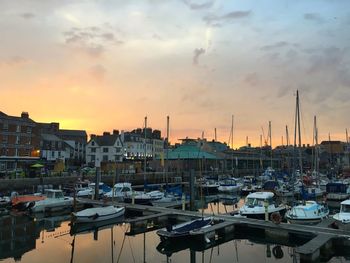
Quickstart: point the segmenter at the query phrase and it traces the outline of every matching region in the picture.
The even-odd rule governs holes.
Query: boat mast
[[[296,100],[296,124],[298,128],[298,145],[299,159],[299,163],[300,173],[302,176],[303,170],[302,156],[301,145],[301,135],[300,118],[300,110],[299,93],[297,89]],[[296,129],[295,131],[295,139],[296,137]]]
[[[270,146],[271,150],[270,155],[270,165],[272,169],[273,167],[273,159],[272,161],[273,156],[271,155],[273,155],[272,148],[272,132],[271,125],[271,121],[269,121],[269,134]]]
[[[232,176],[234,172],[233,163],[233,131],[234,119],[234,115],[232,115],[231,128],[231,149],[232,153],[231,158],[231,162],[232,174]]]
[[[147,116],[145,117],[145,121],[144,125],[145,123],[144,134],[144,185],[146,182],[146,175],[147,159],[147,148],[146,137],[147,121]]]
[[[168,183],[168,163],[169,147],[169,128],[170,118],[171,117],[167,116],[167,133],[166,148],[166,167],[165,165],[166,170],[165,175],[166,173],[166,186]]]

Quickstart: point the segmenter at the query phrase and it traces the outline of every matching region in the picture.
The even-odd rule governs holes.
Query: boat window
[[[64,197],[62,192],[56,192],[56,198],[63,198]]]
[[[123,188],[121,187],[116,187],[115,190],[115,192],[121,192]]]
[[[130,189],[127,187],[123,187],[123,191],[122,189],[123,192],[128,192]]]
[[[341,211],[344,212],[345,212],[349,213],[350,211],[350,205],[342,205]]]
[[[54,192],[47,192],[47,197],[50,198],[54,198]]]
[[[256,202],[256,199],[252,198],[247,198],[246,205],[249,206],[254,206]]]

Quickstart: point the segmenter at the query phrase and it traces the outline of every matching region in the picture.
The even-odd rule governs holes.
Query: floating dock
[[[345,251],[350,249],[350,231],[346,231],[337,229],[330,228],[333,222],[332,219],[327,219],[318,225],[300,225],[284,223],[276,224],[270,221],[266,221],[233,216],[225,214],[204,214],[204,216],[211,216],[216,224],[193,233],[193,238],[201,244],[201,249],[206,249],[234,239],[250,239],[273,244],[292,246],[296,247],[295,251],[299,256],[301,262],[309,262],[326,261],[337,254],[340,251]],[[126,207],[126,213],[136,213],[137,217],[125,221],[130,224],[130,229],[127,235],[135,235],[163,228],[168,225],[191,220],[202,217],[202,213],[195,211],[180,210],[169,207],[148,206],[132,204],[128,204],[108,201],[107,204],[111,204]],[[85,202],[96,205],[102,205],[107,203],[101,201],[85,200]]]

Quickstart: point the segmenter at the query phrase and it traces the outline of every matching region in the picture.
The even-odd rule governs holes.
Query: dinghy
[[[110,219],[119,217],[123,215],[124,215],[125,209],[124,207],[116,208],[118,207],[110,206],[105,206],[107,207],[103,207],[89,208],[76,213],[72,213],[74,222],[87,223],[96,222]]]
[[[203,218],[197,219],[187,222],[172,226],[170,225],[168,226],[164,229],[158,230],[157,233],[160,237],[162,241],[167,240],[171,240],[184,238],[185,239],[190,237],[192,231],[197,231],[203,228],[210,226],[213,220],[211,217],[205,217],[207,218]]]

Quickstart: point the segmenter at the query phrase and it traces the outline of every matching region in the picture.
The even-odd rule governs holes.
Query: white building
[[[121,139],[123,143],[124,149],[124,158],[127,159],[142,159],[145,157],[145,153],[147,158],[153,158],[153,143],[152,139],[148,138],[146,140],[146,145],[144,136],[142,136],[142,134],[130,132],[124,133],[123,131],[121,134]],[[146,146],[146,151],[145,148],[145,144]]]
[[[122,162],[123,158],[123,145],[120,137],[118,132],[114,130],[113,134],[106,132],[101,136],[92,135],[90,140],[86,146],[86,163],[94,166],[98,164],[98,165],[102,162]]]
[[[59,159],[60,160],[66,161],[68,159],[72,158],[74,154],[74,147],[73,147],[68,144],[63,140],[52,134],[43,134],[41,135],[40,150],[40,157],[47,160],[48,161],[53,162]]]

